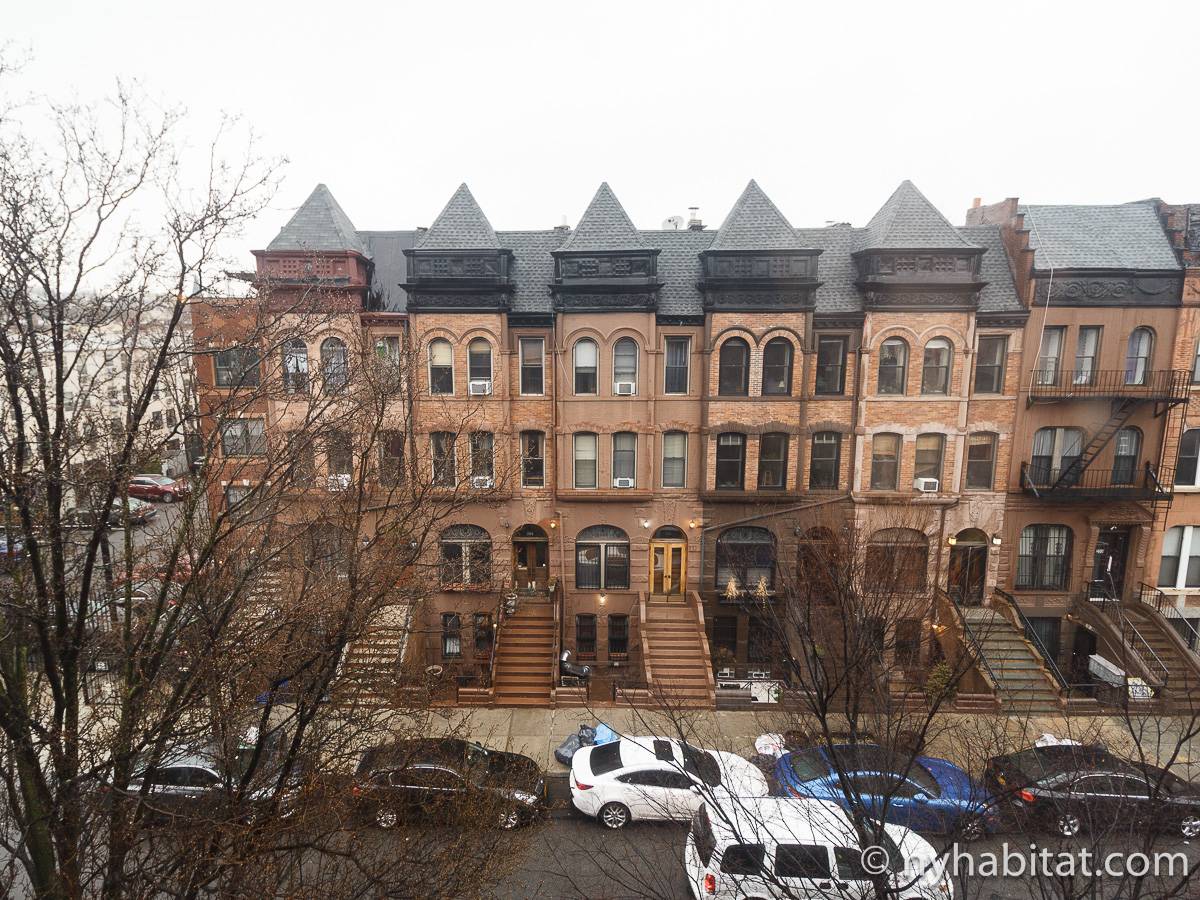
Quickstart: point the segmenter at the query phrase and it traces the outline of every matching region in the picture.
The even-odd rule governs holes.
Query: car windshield
[[[1106,751],[1098,748],[1073,745],[1054,745],[1045,747],[1032,747],[1011,755],[1008,759],[1008,764],[1026,778],[1035,781],[1047,777],[1071,772],[1115,768],[1124,768],[1124,764]]]
[[[593,747],[590,756],[590,764],[593,774],[602,775],[614,771],[622,766],[619,740]]]
[[[811,749],[793,752],[788,759],[788,764],[793,774],[798,781],[805,782],[821,778],[828,774],[829,768],[819,749]]]
[[[711,787],[721,786],[721,771],[718,763],[711,753],[693,747],[685,742],[681,742],[681,749],[684,761],[684,770],[690,774],[701,779],[705,784]]]

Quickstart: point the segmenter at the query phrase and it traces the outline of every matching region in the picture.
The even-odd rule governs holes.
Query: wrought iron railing
[[[1169,670],[1148,642],[1136,627],[1121,610],[1120,600],[1105,590],[1098,590],[1094,587],[1084,592],[1083,601],[1099,612],[1113,624],[1122,638],[1122,651],[1139,663],[1143,670],[1159,680],[1157,687],[1165,686],[1169,678]],[[1128,679],[1128,665],[1124,665]]]
[[[1073,370],[1058,370],[1042,365],[1033,372],[1029,389],[1030,399],[1142,398],[1148,400],[1182,400],[1187,398],[1190,373],[1186,370],[1158,370],[1154,371],[1077,369]]]
[[[1142,582],[1139,586],[1139,602],[1154,609],[1175,629],[1191,653],[1200,659],[1200,634],[1168,595],[1157,588]]]
[[[1021,483],[1024,490],[1037,496],[1047,498],[1096,497],[1170,500],[1173,495],[1173,469],[1156,469],[1147,461],[1140,467],[1131,465],[1108,469],[1097,469],[1089,467],[1065,480],[1061,478],[1067,467],[1053,468],[1026,462],[1021,463]]]
[[[1068,691],[1070,686],[1060,669],[1053,655],[1049,651],[1029,619],[1025,616],[1016,600],[1010,594],[998,588],[994,591],[1002,600],[1006,610],[1013,614],[1014,624],[1023,630],[1024,637],[1033,647],[1041,659],[1043,665],[1050,674],[1058,686],[1060,693]]]
[[[973,662],[977,665],[981,666],[994,694],[998,697],[1002,694],[1006,700],[1011,700],[1006,689],[990,665],[983,652],[981,643],[974,633],[960,607],[948,593],[938,586],[935,590],[935,599],[941,601],[939,605],[949,608],[953,617],[967,640],[973,652]]]

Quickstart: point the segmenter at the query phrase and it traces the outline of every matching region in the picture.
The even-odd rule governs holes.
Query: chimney
[[[688,230],[693,231],[703,231],[705,227],[699,217],[698,207],[688,207],[689,215],[687,225]]]
[[[975,209],[979,208],[981,205],[981,197],[974,197],[972,203],[972,208]]]
[[[566,215],[565,214],[561,216],[561,221],[559,225],[554,226],[553,231],[556,233],[568,233],[570,229],[568,224]]]

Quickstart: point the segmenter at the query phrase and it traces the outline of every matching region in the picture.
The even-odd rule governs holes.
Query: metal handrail
[[[1188,650],[1194,655],[1200,658],[1200,635],[1178,608],[1165,593],[1153,586],[1140,582],[1140,591],[1138,599],[1141,604],[1151,607],[1176,628]]]
[[[1093,597],[1090,590],[1085,592],[1085,599],[1092,607],[1097,609],[1117,627],[1122,639],[1123,649],[1132,655],[1146,671],[1153,672],[1157,667],[1163,686],[1169,679],[1169,671],[1140,632],[1120,610],[1120,600],[1105,591],[1100,597]],[[1153,660],[1156,666],[1151,666],[1137,645],[1130,640],[1130,631]],[[1128,670],[1125,676],[1128,680]]]
[[[1102,491],[1114,494],[1147,492],[1168,495],[1172,494],[1173,470],[1168,469],[1156,470],[1148,460],[1140,466],[1135,466],[1102,470],[1090,467],[1071,474],[1066,484],[1059,482],[1067,467],[1053,468],[1044,468],[1022,461],[1020,470],[1023,487],[1038,496],[1045,493]]]
[[[562,592],[558,590],[558,584],[552,580],[548,585],[551,598],[553,613],[553,645],[551,685],[552,695],[561,683],[561,664],[562,642],[563,637]]]
[[[997,676],[984,655],[981,644],[974,634],[959,606],[949,594],[942,587],[937,587],[934,592],[946,601],[951,608],[954,616],[974,649],[976,660],[981,663],[994,690],[998,694],[1003,693],[1006,700],[1011,700],[1007,690]]]
[[[1144,372],[1140,381],[1131,383],[1131,373],[1128,369],[1108,370],[1060,370],[1052,373],[1043,368],[1037,368],[1032,374],[1029,391],[1032,398],[1043,397],[1143,397],[1149,399],[1186,399],[1190,372],[1186,370],[1167,369]]]
[[[996,588],[994,592],[1002,598],[1008,609],[1015,613],[1017,621],[1023,630],[1025,638],[1034,648],[1041,658],[1044,665],[1058,685],[1060,692],[1069,690],[1069,684],[1053,657],[1038,634],[1013,597],[1002,589]]]

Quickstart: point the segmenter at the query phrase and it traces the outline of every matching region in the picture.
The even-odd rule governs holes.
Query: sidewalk
[[[762,732],[779,730],[784,719],[777,711],[689,711],[672,721],[660,712],[623,707],[583,708],[448,708],[446,717],[435,720],[435,728],[473,739],[484,745],[529,755],[547,772],[565,774],[566,769],[553,758],[554,749],[582,724],[594,725],[602,720],[619,733],[631,735],[678,735],[681,731],[697,745],[749,755],[754,752],[753,742]],[[1003,716],[948,713],[936,718],[923,753],[951,760],[970,771],[978,771],[986,757],[1025,748],[1044,733],[1088,743],[1100,742],[1116,753],[1136,757],[1136,744],[1128,723],[1116,717],[1034,716],[1021,720]],[[1149,717],[1133,722],[1141,730],[1140,747],[1148,760],[1163,762],[1175,749],[1181,721],[1166,717]],[[1174,770],[1187,779],[1200,778],[1200,739],[1192,739],[1178,753]]]

